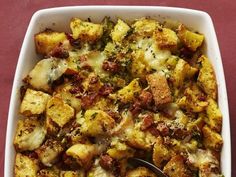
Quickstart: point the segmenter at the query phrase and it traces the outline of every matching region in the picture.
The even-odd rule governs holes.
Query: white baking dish
[[[223,115],[223,125],[222,134],[224,142],[221,157],[221,166],[223,174],[227,177],[231,177],[231,153],[230,130],[227,95],[224,74],[221,57],[215,32],[212,21],[209,15],[205,12],[181,8],[161,7],[133,6],[77,6],[73,7],[64,7],[40,10],[35,13],[32,18],[28,27],[23,43],[19,57],[13,85],[8,118],[5,152],[5,172],[4,170],[5,177],[13,177],[13,168],[15,155],[15,151],[13,145],[13,139],[18,118],[19,96],[19,89],[22,84],[22,80],[35,64],[38,58],[35,52],[34,43],[34,34],[46,28],[51,28],[60,31],[69,31],[69,22],[72,17],[78,17],[84,19],[90,17],[92,21],[99,22],[106,16],[112,17],[112,19],[121,18],[125,20],[133,20],[140,17],[147,16],[163,21],[163,20],[168,19],[176,20],[182,22],[188,26],[193,28],[205,35],[205,40],[207,45],[206,54],[211,60],[214,67],[218,83],[218,94],[219,106]]]

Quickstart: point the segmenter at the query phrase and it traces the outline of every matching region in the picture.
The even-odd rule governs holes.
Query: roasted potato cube
[[[72,31],[72,35],[74,39],[79,39],[83,41],[87,41],[92,42],[96,41],[102,37],[103,33],[103,26],[100,24],[96,24],[89,22],[83,21],[78,18],[72,18],[71,22],[70,23],[70,27]]]
[[[206,109],[207,117],[208,119],[206,121],[209,127],[217,132],[220,132],[221,131],[222,123],[222,116],[221,112],[218,107],[216,101],[210,98],[207,100],[209,104],[207,108]]]
[[[163,144],[163,140],[161,136],[160,136],[156,139],[156,143],[154,145],[153,150],[153,154],[152,156],[153,162],[157,167],[162,168],[165,164],[171,157],[171,153],[165,145]]]
[[[133,80],[126,86],[118,91],[115,95],[117,99],[124,103],[127,103],[133,101],[136,95],[138,95],[141,91],[141,86],[140,88],[138,80],[140,79],[135,79]]]
[[[77,171],[61,171],[60,173],[60,177],[85,177],[85,172],[81,170]]]
[[[124,143],[122,142],[121,142],[115,138],[114,138],[111,143],[111,149],[110,147],[107,151],[107,154],[114,159],[120,160],[124,158],[132,157],[134,154],[134,150],[130,147]]]
[[[61,99],[56,97],[52,97],[48,102],[47,104],[46,111],[46,115],[47,119],[50,119],[55,122],[58,126],[62,127],[67,123],[73,118],[74,118],[74,109],[70,106],[69,105],[64,103]]]
[[[130,146],[138,149],[149,150],[150,150],[155,142],[156,138],[157,137],[153,136],[150,132],[145,132],[140,130],[140,129],[135,128],[129,132],[127,132],[127,142]]]
[[[170,103],[172,100],[171,92],[166,79],[165,75],[159,72],[160,73],[157,73],[151,74],[146,77],[148,83],[151,89],[155,103],[156,106],[159,106],[163,104]]]
[[[144,58],[145,54],[144,56],[144,51],[142,50],[138,50],[131,56],[133,56],[132,61],[131,68],[131,72],[133,77],[138,77],[142,79],[145,79],[145,77],[148,73],[149,71],[150,73],[151,69],[149,65],[145,59]]]
[[[136,33],[142,35],[152,35],[153,33],[159,25],[159,23],[155,20],[143,18],[139,19],[132,25],[132,28],[134,28],[134,33]]]
[[[77,98],[76,99],[76,95],[73,95],[70,91],[74,89],[75,90],[77,89],[74,87],[72,87],[72,83],[69,82],[59,86],[55,89],[54,96],[62,99],[64,102],[65,103],[71,106],[72,107],[78,112],[81,110],[81,100]]]
[[[201,91],[197,85],[195,84],[190,87],[186,88],[185,92],[184,90],[184,95],[181,99],[177,100],[177,104],[182,108],[193,112],[201,112],[205,110],[206,110],[207,106],[208,106],[208,102],[207,101],[203,101],[200,99],[205,98],[205,96]]]
[[[194,75],[198,70],[195,68],[190,66],[187,62],[182,59],[179,59],[174,70],[173,76],[174,82],[174,86],[178,88],[183,86],[184,81],[185,79],[190,77]]]
[[[51,96],[45,93],[40,91],[36,91],[31,89],[27,89],[27,90],[21,104],[20,109],[20,113],[26,116],[38,115],[43,113],[45,111],[47,102],[50,98]]]
[[[69,42],[65,33],[63,32],[55,32],[51,30],[47,30],[43,32],[41,32],[35,35],[35,44],[37,53],[45,55],[49,55],[50,52],[56,47],[61,45],[65,47],[66,49],[69,48]]]
[[[50,167],[57,161],[60,154],[63,150],[63,148],[61,144],[57,141],[56,140],[48,139],[42,146],[35,151],[37,154],[41,162],[46,166]]]
[[[95,136],[107,134],[110,134],[110,131],[114,128],[115,124],[115,122],[106,112],[99,110],[87,110],[85,113],[85,120],[81,127],[81,133],[86,134],[84,135]]]
[[[30,72],[26,78],[27,82],[34,88],[38,90],[42,90],[48,92],[49,92],[53,89],[51,89],[51,85],[55,80],[59,79],[62,75],[67,69],[67,64],[65,60],[54,58],[47,58],[49,59],[44,59],[39,61]]]
[[[138,168],[130,170],[127,172],[126,177],[156,177],[156,175],[150,170],[144,167],[138,167]]]
[[[180,40],[186,47],[192,51],[196,51],[198,47],[200,47],[202,45],[204,38],[204,36],[200,34],[195,33],[188,30],[186,28],[184,25],[180,25],[178,31],[178,33],[177,34]]]
[[[166,174],[170,177],[191,177],[192,175],[191,173],[187,168],[185,164],[184,159],[183,157],[179,155],[176,155],[172,157],[170,161],[166,164],[163,170],[165,174]]]
[[[217,96],[217,86],[216,79],[215,75],[214,70],[209,60],[206,56],[202,55],[198,60],[200,61],[202,66],[199,72],[198,78],[197,81],[199,85],[204,91],[207,94],[212,98],[215,100],[216,100]]]
[[[97,155],[97,147],[95,145],[89,144],[81,144],[79,143],[72,146],[68,149],[67,148],[66,155],[67,155],[74,158],[78,164],[86,169],[91,166],[92,160],[95,155]]]
[[[204,146],[208,148],[213,150],[220,151],[222,147],[223,141],[221,135],[216,132],[212,130],[207,126],[204,126],[202,130],[203,134],[203,142]]]
[[[113,41],[118,43],[122,41],[127,34],[127,33],[130,29],[130,28],[125,22],[120,19],[118,19],[117,23],[114,27],[114,28],[110,34]]]
[[[167,49],[172,50],[177,48],[178,40],[177,34],[173,31],[171,29],[165,28],[160,28],[160,27],[155,31],[154,36],[157,42],[158,47],[161,49]]]
[[[34,150],[40,146],[43,142],[45,138],[46,132],[45,128],[44,127],[41,123],[41,122],[33,118],[27,118],[23,120],[21,118],[18,122],[18,123],[15,136],[14,138],[14,142],[15,148],[19,151]]]
[[[37,172],[39,169],[38,163],[36,159],[31,158],[20,153],[18,153],[16,154],[14,170],[15,177],[36,177]]]
[[[59,175],[57,171],[52,169],[43,169],[39,171],[37,175],[37,177],[58,177]]]

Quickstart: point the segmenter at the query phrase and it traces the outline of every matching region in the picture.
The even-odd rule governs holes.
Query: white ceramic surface
[[[13,177],[13,171],[15,152],[13,145],[13,137],[14,137],[17,120],[19,116],[18,112],[19,104],[19,89],[22,84],[22,79],[32,68],[36,63],[38,58],[35,52],[34,43],[34,34],[46,28],[51,28],[60,31],[69,31],[69,22],[72,17],[78,17],[82,19],[87,19],[89,16],[93,22],[100,22],[104,16],[109,16],[114,20],[118,17],[125,20],[133,20],[140,17],[148,16],[162,21],[166,19],[170,19],[179,21],[183,23],[187,26],[195,29],[205,35],[205,41],[207,45],[206,54],[211,60],[214,67],[218,83],[218,93],[219,106],[223,115],[223,121],[222,134],[224,142],[221,157],[221,166],[223,174],[227,177],[231,177],[231,152],[230,129],[227,95],[224,74],[221,57],[215,32],[212,21],[209,15],[205,12],[188,9],[179,8],[147,6],[76,6],[72,7],[64,7],[40,10],[33,15],[27,30],[20,53],[17,66],[13,85],[8,118],[5,152],[5,162],[4,177]]]

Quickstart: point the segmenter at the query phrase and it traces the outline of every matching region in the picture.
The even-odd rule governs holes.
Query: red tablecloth
[[[236,49],[234,45],[236,45],[236,1],[232,0],[210,0],[206,1],[202,0],[144,0],[96,0],[69,0],[65,1],[61,0],[50,0],[52,1],[40,0],[35,1],[31,0],[1,0],[0,5],[0,76],[0,114],[1,118],[0,127],[0,176],[3,176],[4,166],[4,158],[5,136],[9,103],[11,90],[15,69],[23,39],[32,14],[39,9],[51,7],[75,5],[150,5],[169,6],[191,8],[205,11],[209,13],[213,19],[217,34],[222,56],[227,85],[231,122],[232,156],[232,176],[236,176],[236,170],[235,172],[236,165],[233,160],[236,160],[236,154],[234,150],[236,147],[236,120],[233,119],[236,117],[236,109],[233,107],[236,106],[236,98],[235,100],[236,92],[236,57],[235,53]]]

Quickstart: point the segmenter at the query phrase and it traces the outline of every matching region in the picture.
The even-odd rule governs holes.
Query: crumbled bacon
[[[130,110],[133,115],[136,115],[141,112],[141,102],[138,100],[136,100],[133,105],[132,105]]]
[[[53,57],[65,59],[69,57],[69,54],[67,50],[66,50],[61,46],[57,46],[48,54]]]
[[[111,170],[114,164],[114,160],[108,155],[101,155],[100,158],[99,163],[103,169],[104,168],[106,170]]]
[[[157,125],[157,127],[156,127],[158,131],[159,131],[162,136],[168,136],[169,134],[169,129],[167,125],[163,122],[159,122]]]
[[[101,88],[100,87],[99,94],[103,96],[107,96],[111,93],[113,92],[114,88],[113,86],[112,88],[112,86],[108,84],[104,84]]]
[[[81,104],[82,108],[87,109],[92,106],[95,102],[96,99],[98,95],[97,93],[90,93],[88,94],[82,95],[81,100]]]
[[[147,106],[151,104],[153,99],[152,93],[148,91],[144,90],[143,90],[139,96],[139,98],[141,102],[142,106],[146,107]]]
[[[141,127],[141,130],[145,130],[151,126],[154,122],[153,115],[152,113],[148,113],[143,115],[143,119]]]
[[[105,60],[107,61],[104,61],[102,66],[103,70],[108,71],[114,73],[115,73],[119,71],[119,65],[117,63],[109,61]]]

